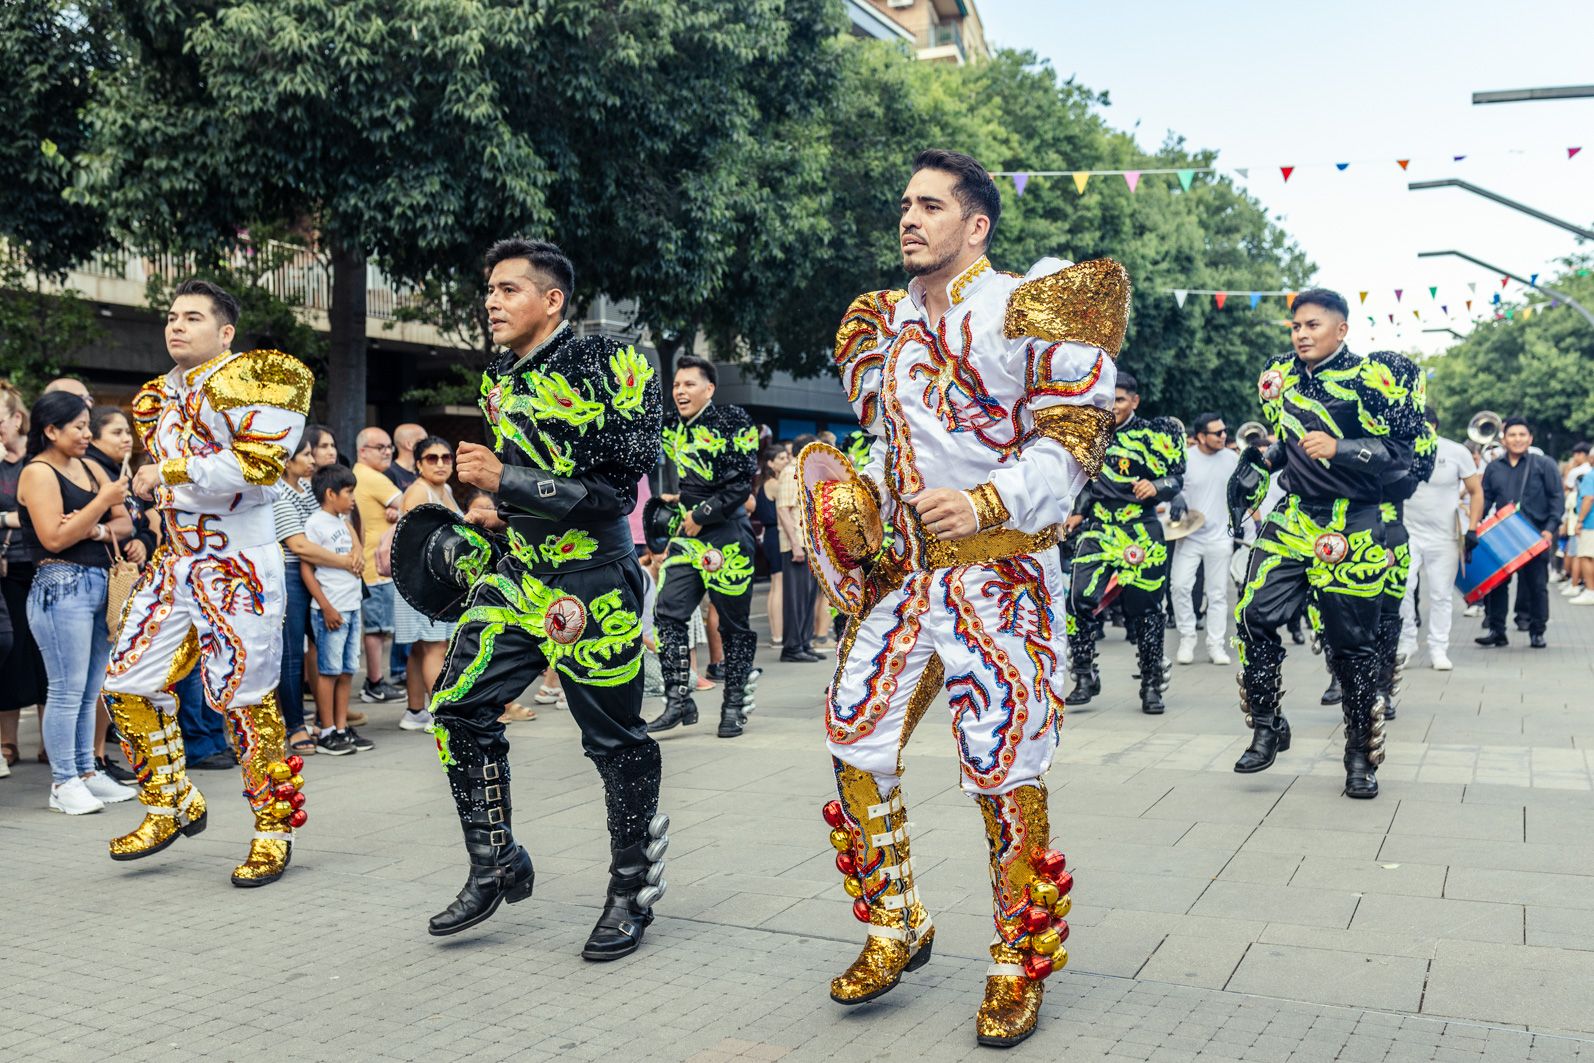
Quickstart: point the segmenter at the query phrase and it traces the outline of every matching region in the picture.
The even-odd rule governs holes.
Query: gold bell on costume
[[[262,704],[229,709],[229,738],[238,757],[245,784],[245,794],[254,812],[255,832],[245,861],[232,872],[232,884],[241,887],[257,887],[276,881],[284,874],[292,857],[293,830],[306,822],[302,775],[303,759],[297,755],[285,756],[285,727],[273,693]]]
[[[135,695],[107,692],[104,700],[122,738],[123,751],[139,780],[139,800],[145,807],[145,818],[133,831],[108,842],[112,860],[126,861],[154,855],[171,845],[179,836],[194,836],[206,829],[207,811],[203,796],[186,778],[183,741],[176,718],[165,713],[147,698]]]
[[[913,881],[906,816],[899,785],[886,800],[873,775],[855,767],[837,764],[838,789],[843,799],[830,801],[821,809],[825,822],[832,827],[830,841],[837,852],[836,867],[844,876],[844,889],[853,899],[854,917],[868,925],[868,938],[856,961],[831,983],[831,997],[839,1003],[853,1005],[875,999],[895,988],[904,972],[918,969],[930,960],[934,935],[933,921],[919,900]]]

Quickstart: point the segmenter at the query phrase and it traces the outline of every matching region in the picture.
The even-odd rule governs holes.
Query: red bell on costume
[[[1060,920],[1055,924],[1055,929],[1061,942],[1067,942],[1070,932],[1069,924],[1064,920]]]
[[[837,854],[836,863],[837,870],[843,875],[852,876],[857,873],[857,860],[852,852],[842,852]]]
[[[1073,885],[1073,878],[1071,874],[1067,872],[1063,872],[1055,880],[1058,889],[1060,893],[1066,895],[1070,893]]]
[[[1056,849],[1047,849],[1038,855],[1035,865],[1035,870],[1046,877],[1054,880],[1066,869],[1066,856]]]
[[[1046,909],[1039,907],[1031,906],[1022,913],[1020,920],[1021,925],[1028,934],[1037,934],[1044,931],[1050,927],[1052,922],[1050,912]]]
[[[298,809],[292,813],[288,821],[291,827],[296,828],[302,827],[308,819],[307,813],[302,809]]]
[[[296,810],[300,809],[304,804],[306,799],[303,793],[295,791],[287,799],[292,807]]]
[[[300,756],[296,754],[287,757],[285,762],[289,768],[291,773],[298,774],[302,769],[304,765],[304,759]]]
[[[852,910],[855,918],[862,922],[867,923],[870,921],[871,911],[870,906],[867,900],[863,898],[858,898],[853,902]]]
[[[273,792],[275,798],[283,800],[289,800],[294,795],[299,792],[289,784],[284,783],[276,786]]]
[[[1053,967],[1052,961],[1049,957],[1032,953],[1025,958],[1023,965],[1025,976],[1034,981],[1043,980],[1052,973]]]
[[[839,828],[845,826],[845,819],[840,801],[832,800],[822,807],[822,815],[825,822],[832,828]]]

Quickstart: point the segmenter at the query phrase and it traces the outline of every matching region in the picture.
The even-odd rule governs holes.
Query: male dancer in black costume
[[[1071,667],[1076,683],[1065,699],[1069,706],[1084,704],[1100,693],[1094,614],[1112,576],[1116,575],[1129,633],[1137,648],[1143,713],[1160,714],[1166,711],[1162,697],[1167,675],[1164,665],[1165,616],[1164,609],[1170,554],[1156,510],[1157,504],[1172,499],[1182,489],[1185,460],[1184,432],[1171,418],[1140,418],[1138,383],[1130,372],[1118,371],[1114,407],[1115,427],[1099,475],[1085,486],[1068,521],[1074,544],[1067,628]]]
[[[1329,662],[1344,689],[1346,796],[1369,799],[1377,795],[1376,767],[1383,760],[1384,708],[1378,689],[1377,629],[1384,588],[1392,558],[1381,508],[1385,477],[1398,474],[1422,419],[1388,365],[1350,352],[1345,346],[1348,306],[1339,294],[1316,288],[1295,297],[1292,331],[1295,353],[1272,360],[1257,382],[1264,415],[1279,439],[1265,451],[1248,446],[1231,481],[1231,515],[1238,497],[1255,507],[1266,493],[1269,472],[1281,473],[1286,494],[1267,517],[1252,554],[1236,610],[1242,666],[1242,711],[1255,734],[1234,768],[1243,773],[1265,770],[1290,743],[1289,727],[1280,709],[1284,652],[1276,629],[1307,600],[1320,619]]]
[[[645,587],[625,515],[635,506],[637,481],[657,462],[661,403],[656,373],[634,349],[602,336],[576,336],[565,317],[574,286],[574,267],[557,246],[513,238],[494,245],[485,258],[491,271],[485,305],[495,342],[507,348],[485,371],[480,399],[493,445],[459,444],[458,471],[461,481],[495,494],[507,539],[501,543],[437,506],[419,507],[407,515],[394,536],[395,575],[401,589],[417,608],[435,617],[464,609],[431,699],[435,736],[465,834],[471,874],[456,900],[429,923],[432,935],[453,934],[485,920],[505,900],[516,903],[532,894],[533,863],[511,834],[508,751],[501,709],[550,665],[559,672],[585,750],[603,781],[612,860],[606,905],[582,952],[589,960],[612,960],[636,950],[652,917],[651,905],[661,896],[667,818],[657,813],[662,761],[640,715],[643,685],[640,612]]]
[[[661,495],[661,501],[678,509],[666,557],[660,568],[656,612],[667,707],[647,728],[652,733],[697,721],[697,708],[691,694],[688,622],[707,592],[716,610],[725,651],[724,686],[718,737],[739,737],[751,706],[748,684],[758,640],[749,623],[754,543],[749,515],[745,508],[757,469],[758,431],[741,407],[712,403],[718,377],[712,362],[692,354],[678,359],[672,390],[674,409],[664,413],[663,450],[679,477],[679,494]]]

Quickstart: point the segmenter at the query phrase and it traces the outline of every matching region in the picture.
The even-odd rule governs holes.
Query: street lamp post
[[[1578,311],[1590,324],[1594,327],[1594,314],[1569,295],[1522,277],[1510,271],[1486,262],[1473,256],[1454,250],[1419,252],[1417,257],[1439,257],[1450,256],[1457,257],[1541,291],[1566,303]]]
[[[1450,187],[1456,187],[1523,213],[1536,219],[1569,231],[1583,239],[1594,241],[1594,231],[1548,214],[1499,194],[1462,180],[1452,178],[1408,183],[1408,190],[1425,190]]]
[[[1508,90],[1478,91],[1472,94],[1473,105],[1485,104],[1550,100],[1594,97],[1594,85],[1547,87]]]

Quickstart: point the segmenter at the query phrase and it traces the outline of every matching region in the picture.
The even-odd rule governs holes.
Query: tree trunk
[[[329,313],[329,340],[328,418],[340,451],[357,462],[356,435],[366,424],[367,351],[366,324],[367,294],[365,257],[359,250],[336,243],[332,252],[332,283]]]

